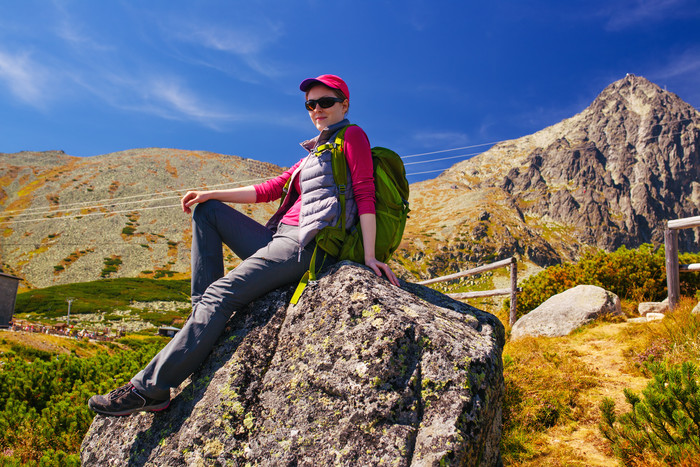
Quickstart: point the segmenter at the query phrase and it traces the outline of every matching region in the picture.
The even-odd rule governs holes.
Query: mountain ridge
[[[23,278],[29,287],[43,287],[56,284],[94,280],[103,277],[181,277],[189,270],[190,219],[179,211],[179,198],[189,189],[240,185],[271,178],[284,170],[273,164],[209,152],[154,148],[144,148],[86,158],[65,155],[62,151],[26,152],[0,155],[0,269]],[[243,205],[238,208],[262,222],[275,210],[268,205]],[[229,251],[229,268],[237,262]]]
[[[436,198],[450,192],[447,211],[453,219],[429,214],[407,229],[414,241],[424,239],[428,224],[442,225],[435,234],[447,247],[429,259],[436,266],[426,274],[457,269],[486,255],[496,259],[515,255],[540,267],[576,258],[589,247],[613,250],[622,246],[635,247],[645,243],[661,244],[663,240],[663,221],[700,215],[700,112],[685,102],[642,77],[629,75],[606,87],[591,105],[578,114],[528,136],[503,142],[475,157],[458,163],[434,179],[415,184],[411,203],[422,213],[436,208]],[[700,231],[681,231],[680,246],[683,251],[697,251]]]
[[[607,86],[584,111],[535,133],[498,144],[476,157],[457,163],[436,178],[411,184],[411,212],[404,238],[392,264],[406,278],[426,278],[513,256],[521,260],[524,272],[578,257],[589,248],[613,249],[663,242],[663,222],[675,218],[700,215],[700,112],[676,96],[644,78],[630,75]],[[185,277],[189,270],[190,221],[177,210],[178,199],[186,189],[253,183],[278,174],[284,169],[264,162],[207,152],[145,147],[85,158],[66,155],[63,151],[27,152],[0,155],[0,270],[22,277],[31,288],[103,277]],[[679,244],[682,251],[698,251],[700,228],[681,232]],[[239,207],[262,222],[275,210],[275,202]],[[227,251],[227,268],[239,261]]]

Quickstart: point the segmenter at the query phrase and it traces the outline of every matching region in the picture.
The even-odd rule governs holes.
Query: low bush
[[[599,286],[614,293],[620,297],[634,302],[649,301],[662,301],[667,295],[666,284],[665,253],[663,248],[656,248],[649,244],[645,244],[636,249],[628,249],[624,246],[612,253],[598,251],[585,253],[577,263],[565,263],[547,268],[543,271],[524,280],[520,285],[522,292],[518,294],[517,315],[519,317],[534,309],[550,297],[578,285],[585,284]],[[694,295],[700,286],[700,274],[682,274],[681,279],[681,295]],[[700,255],[686,253],[679,256],[680,264],[700,262]],[[505,306],[509,306],[509,300]]]
[[[609,440],[615,453],[625,465],[639,465],[657,461],[672,465],[700,465],[700,389],[697,366],[689,361],[681,364],[669,366],[657,363],[648,364],[653,377],[641,396],[629,390],[623,391],[630,410],[618,416],[615,412],[615,404],[611,398],[604,398],[600,405],[602,420],[599,427],[604,436]]]
[[[94,357],[80,358],[74,355],[61,355],[48,358],[42,353],[30,362],[24,358],[32,356],[25,352],[8,352],[0,356],[1,371],[0,376],[0,465],[80,465],[78,453],[83,438],[94,416],[87,406],[87,399],[94,394],[103,394],[125,383],[150,360],[167,340],[160,339],[149,341],[129,350],[121,350],[111,355],[106,352],[100,353]]]
[[[52,318],[65,315],[68,307],[66,300],[74,297],[71,307],[71,314],[94,313],[98,311],[109,312],[119,308],[123,309],[129,306],[132,301],[189,301],[190,287],[190,280],[157,280],[145,278],[119,278],[80,283],[61,285],[27,291],[17,295],[16,308],[16,313],[30,313]]]

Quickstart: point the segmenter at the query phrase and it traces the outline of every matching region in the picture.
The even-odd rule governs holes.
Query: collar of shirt
[[[320,134],[314,138],[305,141],[299,144],[305,149],[310,152],[314,149],[319,145],[324,144],[330,140],[339,130],[346,126],[350,124],[349,119],[343,119],[343,120],[326,128],[320,132]]]

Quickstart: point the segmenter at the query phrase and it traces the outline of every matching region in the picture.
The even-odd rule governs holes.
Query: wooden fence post
[[[509,319],[511,328],[515,322],[516,318],[517,291],[517,263],[515,258],[513,256],[510,268],[511,287],[510,300],[510,317]]]
[[[667,281],[668,297],[669,310],[673,310],[677,306],[680,294],[679,273],[678,242],[678,231],[667,227],[664,232],[665,250],[665,257]]]

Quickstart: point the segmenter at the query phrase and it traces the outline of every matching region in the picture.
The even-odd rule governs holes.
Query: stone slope
[[[581,113],[532,135],[498,144],[483,154],[457,164],[435,179],[413,185],[412,205],[422,215],[408,227],[408,236],[426,242],[426,232],[447,248],[437,252],[431,260],[438,270],[451,264],[466,263],[489,256],[494,259],[515,255],[542,266],[556,263],[564,259],[574,259],[589,246],[611,250],[622,246],[635,247],[643,243],[661,244],[666,220],[700,215],[700,113],[677,96],[640,77],[629,75],[609,86]],[[682,231],[680,242],[681,251],[698,251],[700,231]]]
[[[274,165],[242,158],[205,152],[150,148],[133,150],[87,158],[72,157],[59,152],[0,154],[0,269],[22,277],[26,285],[37,287],[99,279],[105,275],[111,277],[164,276],[189,273],[190,219],[177,206],[179,199],[187,189],[229,187],[258,182],[280,173],[282,169]],[[262,222],[275,210],[271,205],[242,206],[244,211]],[[232,254],[228,264],[236,264]]]
[[[505,338],[503,326],[495,317],[421,286],[407,284],[395,288],[366,268],[345,261],[308,288],[297,306],[287,305],[294,287],[271,292],[233,317],[210,357],[191,378],[180,386],[169,410],[118,418],[97,415],[82,444],[81,457],[84,465],[490,465],[500,465],[501,403],[504,389],[501,354]]]

